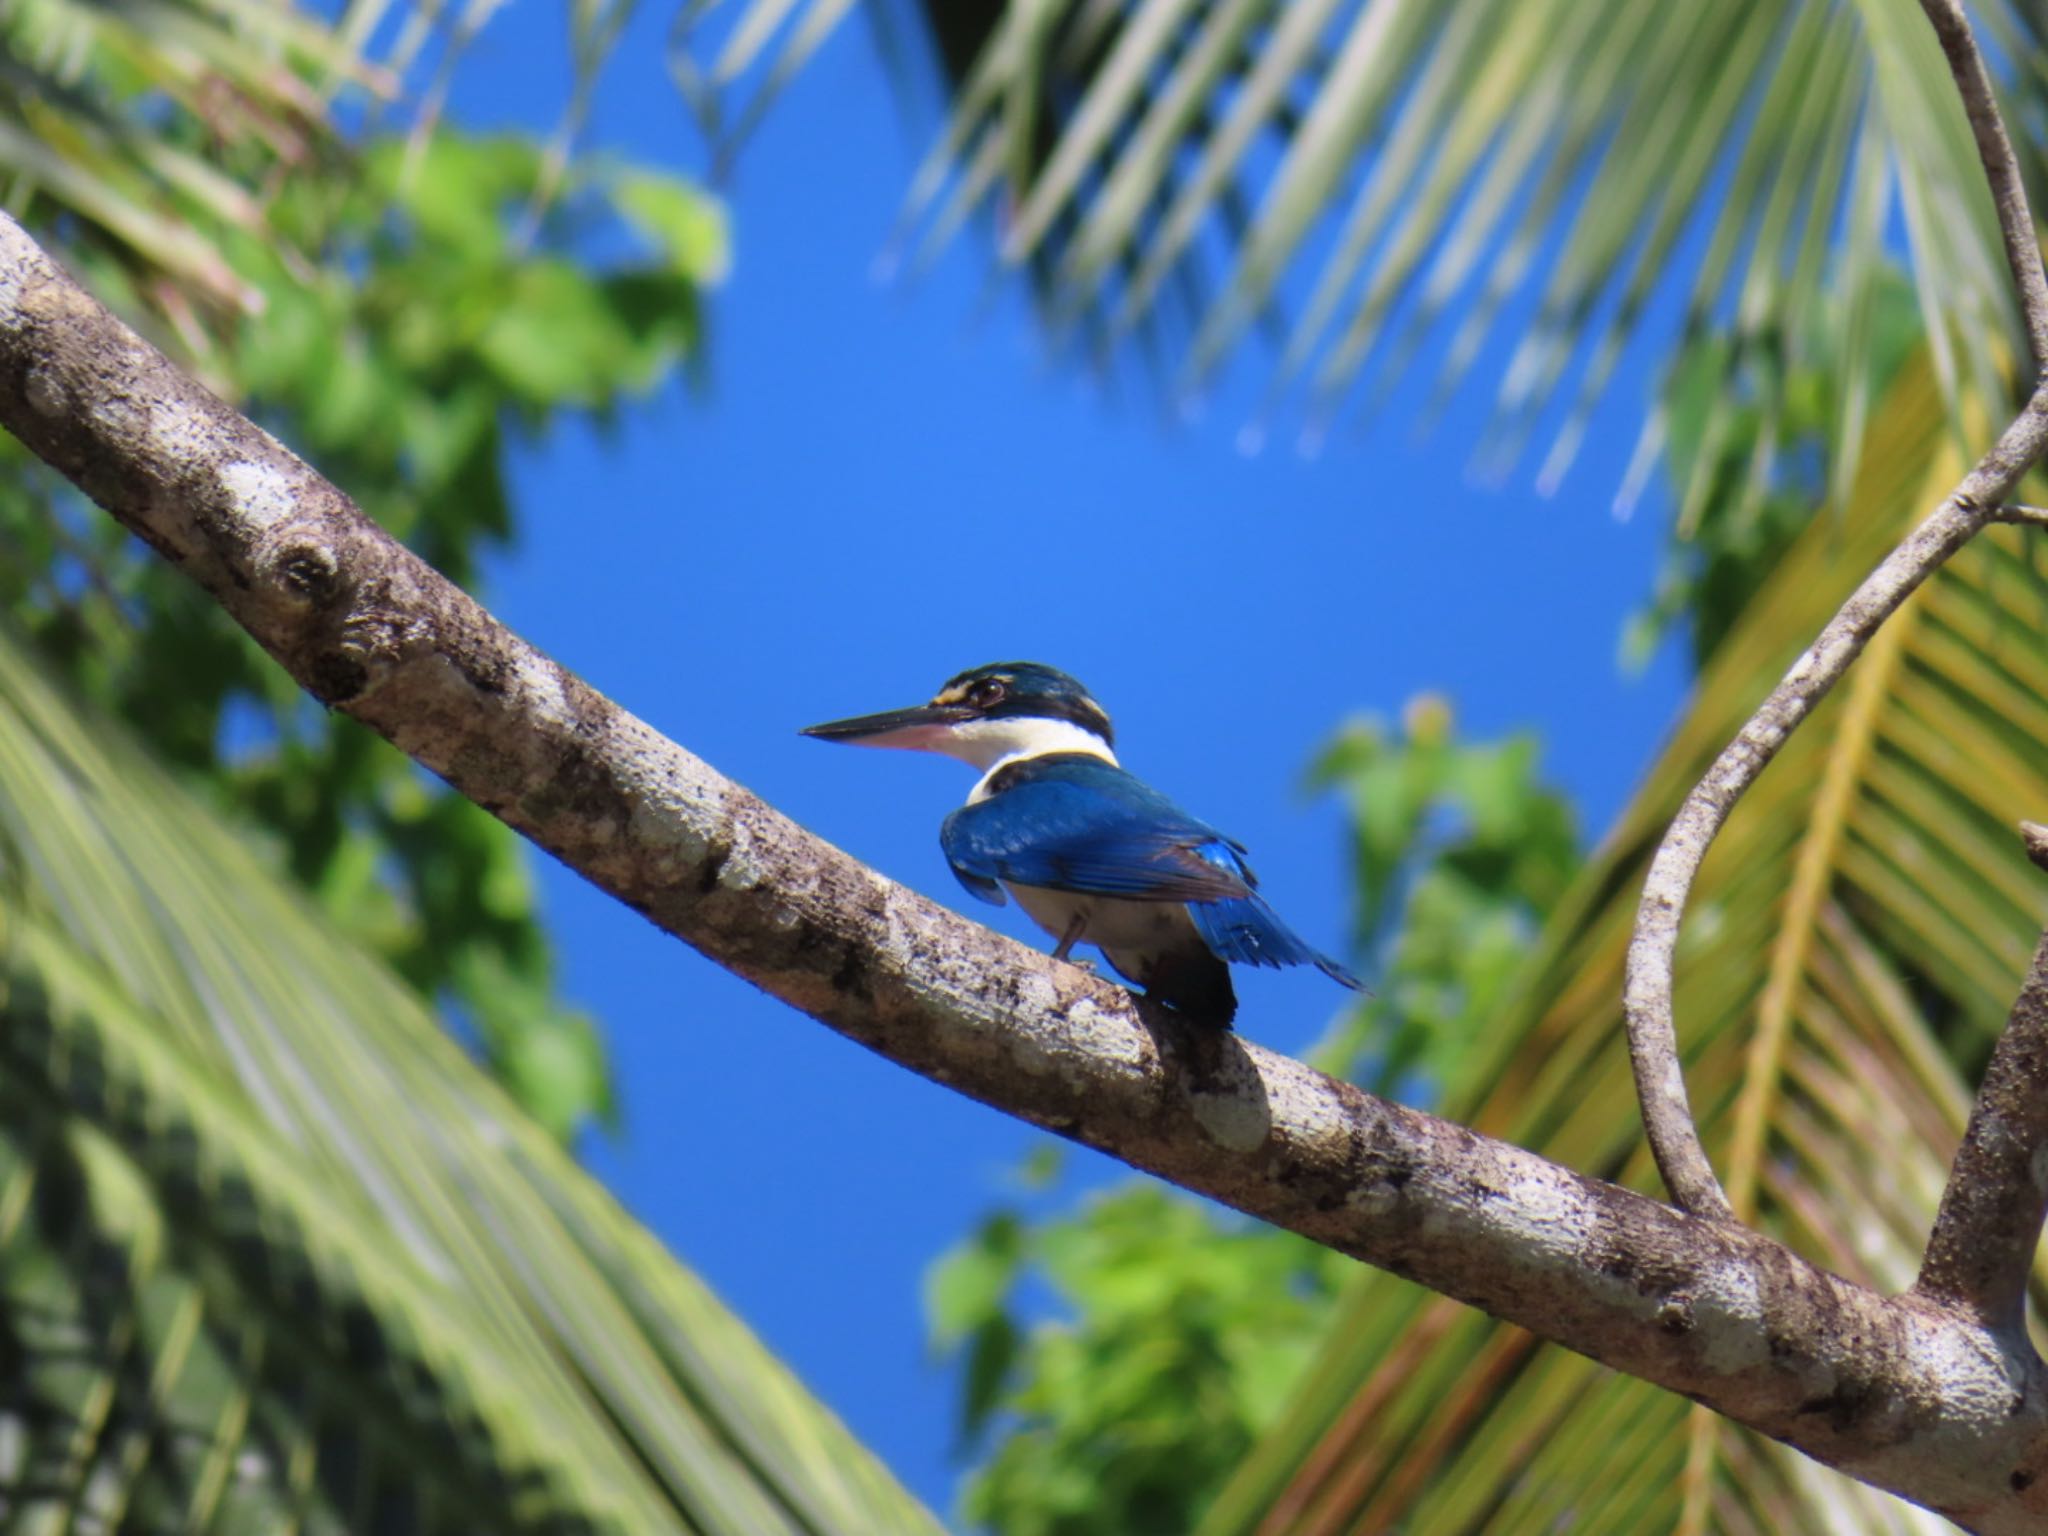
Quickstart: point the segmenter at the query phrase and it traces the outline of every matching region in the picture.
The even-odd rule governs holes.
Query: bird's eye
[[[972,686],[969,695],[969,701],[975,708],[988,709],[1002,702],[1006,696],[1007,692],[1005,685],[998,679],[983,679]]]

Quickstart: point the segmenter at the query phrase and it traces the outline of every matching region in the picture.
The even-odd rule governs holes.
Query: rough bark
[[[2021,992],[1987,1066],[1940,1205],[1915,1291],[1924,1298],[1968,1311],[1982,1325],[2023,1340],[2026,1287],[2048,1207],[2048,934],[2043,935]],[[2037,866],[2048,870],[2048,828],[2026,822],[2021,829],[2028,855]]]
[[[315,697],[354,716],[662,928],[833,1028],[932,1080],[1370,1263],[1395,1271],[1619,1369],[1687,1395],[1860,1478],[1990,1533],[2048,1530],[2048,1379],[2030,1348],[1961,1309],[1914,1296],[1889,1300],[1821,1271],[1755,1232],[1700,1219],[1352,1087],[1231,1036],[1190,1030],[1097,978],[989,932],[888,881],[807,833],[536,651],[363,517],[346,496],[110,317],[14,225],[0,217],[0,422],[212,594]]]

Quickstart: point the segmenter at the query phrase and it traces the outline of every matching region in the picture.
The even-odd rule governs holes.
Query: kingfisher
[[[1119,975],[1194,1022],[1229,1029],[1237,1007],[1227,962],[1276,967],[1311,965],[1348,988],[1361,989],[1356,976],[1292,932],[1259,894],[1244,846],[1191,816],[1119,765],[1110,717],[1075,678],[1033,661],[978,666],[953,677],[924,705],[807,727],[804,736],[856,745],[929,751],[960,759],[982,772],[964,805],[946,817],[939,838],[948,864],[969,893],[998,906],[1011,896],[1056,942],[1051,954],[1064,962],[1078,942],[1094,945]]]

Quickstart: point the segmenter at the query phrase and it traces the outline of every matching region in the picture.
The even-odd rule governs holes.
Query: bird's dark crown
[[[1113,728],[1108,714],[1076,679],[1061,671],[1037,662],[996,662],[969,669],[948,680],[931,701],[935,705],[965,705],[973,708],[981,718],[1046,718],[1067,720],[1099,736],[1107,746],[1114,746]]]

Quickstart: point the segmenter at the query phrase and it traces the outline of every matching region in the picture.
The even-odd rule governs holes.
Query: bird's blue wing
[[[998,882],[1138,900],[1212,902],[1250,895],[1254,883],[1233,844],[1119,768],[1094,758],[1060,756],[1023,762],[998,794],[952,813],[941,828],[942,847],[953,870],[969,890],[982,897]]]
[[[1187,911],[1208,948],[1221,959],[1247,965],[1281,967],[1309,965],[1353,990],[1363,990],[1360,981],[1342,965],[1318,951],[1291,931],[1261,897],[1254,893],[1246,897],[1191,904]]]

